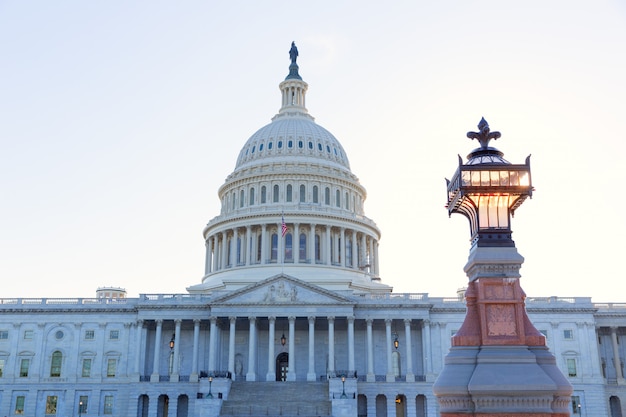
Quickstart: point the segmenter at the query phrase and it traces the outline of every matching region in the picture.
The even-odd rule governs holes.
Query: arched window
[[[231,195],[232,201],[232,209],[234,210],[236,207],[236,193],[233,191]]]
[[[345,194],[345,209],[348,210],[349,208],[349,195],[347,191]]]
[[[327,186],[325,189],[325,193],[324,198],[325,205],[330,205],[330,190]]]
[[[299,196],[299,200],[302,204],[303,203],[306,201],[306,189],[304,184],[301,184],[300,187]]]
[[[242,245],[242,239],[239,237],[238,236],[236,243],[236,256],[235,260],[234,265],[235,266],[239,265],[241,259]]]
[[[335,198],[336,207],[340,207],[341,205],[340,191],[337,188]]]
[[[301,262],[305,260],[306,260],[307,249],[306,246],[307,241],[307,237],[305,233],[301,233],[299,237],[299,259]]]
[[[63,356],[61,352],[59,351],[55,351],[52,353],[51,362],[50,373],[50,377],[60,377],[61,375],[62,360]]]
[[[292,202],[292,185],[290,184],[288,184],[286,190],[286,201],[288,202]]]
[[[285,261],[289,261],[293,262],[293,238],[291,233],[287,233],[285,236],[285,252],[284,257],[285,255]]]
[[[278,235],[274,232],[271,236],[271,261],[273,262],[277,262],[278,248]]]
[[[260,263],[262,259],[262,236],[260,233],[257,238],[257,262]]]
[[[249,204],[250,206],[254,205],[255,194],[255,190],[254,188],[250,188],[249,195]]]
[[[266,186],[262,186],[261,189],[261,204],[265,204],[267,201],[267,191]]]
[[[244,207],[244,192],[242,189],[240,192],[240,207]]]
[[[313,186],[313,203],[319,203],[318,190],[318,186]]]
[[[401,368],[400,353],[396,350],[392,352],[392,364],[393,374],[398,378],[401,374]]]
[[[275,203],[279,202],[279,187],[278,185],[274,185],[273,190],[273,202]]]

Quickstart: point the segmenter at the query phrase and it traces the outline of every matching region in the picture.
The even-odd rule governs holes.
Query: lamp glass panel
[[[530,179],[529,172],[527,171],[521,171],[520,174],[519,181],[521,186],[529,186],[530,184]]]
[[[471,178],[470,180],[471,174],[469,171],[462,171],[461,174],[462,186],[469,186],[470,184]]]
[[[500,185],[503,186],[508,186],[509,184],[509,172],[507,171],[500,171]]]
[[[490,171],[490,185],[493,186],[499,186],[500,184],[500,175],[499,171]]]
[[[490,186],[490,171],[481,171],[481,186]]]
[[[471,174],[471,185],[474,186],[480,186],[480,171],[472,171]]]
[[[510,185],[512,186],[516,186],[520,185],[519,182],[519,172],[515,171],[511,171],[510,174]]]

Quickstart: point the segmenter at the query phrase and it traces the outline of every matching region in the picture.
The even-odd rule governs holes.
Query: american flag
[[[285,236],[288,230],[288,228],[286,224],[285,225],[284,214],[282,217],[281,227],[282,235],[283,238]]]

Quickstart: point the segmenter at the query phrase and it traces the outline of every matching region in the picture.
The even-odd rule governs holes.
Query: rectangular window
[[[4,377],[3,376],[5,364],[5,359],[0,359],[0,378]]]
[[[565,340],[573,340],[574,336],[573,335],[573,330],[569,329],[567,329],[563,331],[563,336]]]
[[[86,330],[85,333],[84,339],[87,340],[94,340],[95,336],[95,331],[93,330]]]
[[[111,330],[109,333],[109,339],[112,340],[118,340],[119,338],[119,330]]]
[[[47,396],[45,414],[48,415],[56,415],[57,413],[57,396]]]
[[[20,363],[20,377],[28,377],[30,361],[30,359],[22,359]]]
[[[568,376],[571,377],[576,377],[577,375],[576,363],[575,359],[570,358],[566,360],[568,372]]]
[[[0,330],[0,340],[7,340],[8,338],[8,330]]]
[[[90,377],[91,370],[92,360],[91,358],[84,358],[82,362],[82,374],[81,372],[82,377],[86,377],[86,378]]]
[[[82,396],[82,394],[79,398],[79,404],[78,402],[79,408],[79,414],[86,414],[88,410],[88,396]]]
[[[14,410],[16,415],[23,415],[24,413],[25,396],[17,396],[15,402],[15,408]]]
[[[107,364],[107,377],[115,377],[116,371],[116,359],[108,359]]]
[[[104,403],[103,414],[108,415],[112,415],[113,413],[113,396],[111,395],[106,395],[104,398]]]
[[[24,340],[32,340],[33,338],[33,334],[34,334],[33,330],[25,330],[24,333],[24,337],[23,335]]]

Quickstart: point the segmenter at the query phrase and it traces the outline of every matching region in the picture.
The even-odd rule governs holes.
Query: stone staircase
[[[256,382],[234,381],[229,392],[228,399],[223,402],[220,417],[280,416],[293,417],[297,416],[312,417],[331,415],[331,403],[328,397],[328,382],[306,382],[302,381],[288,382]]]

